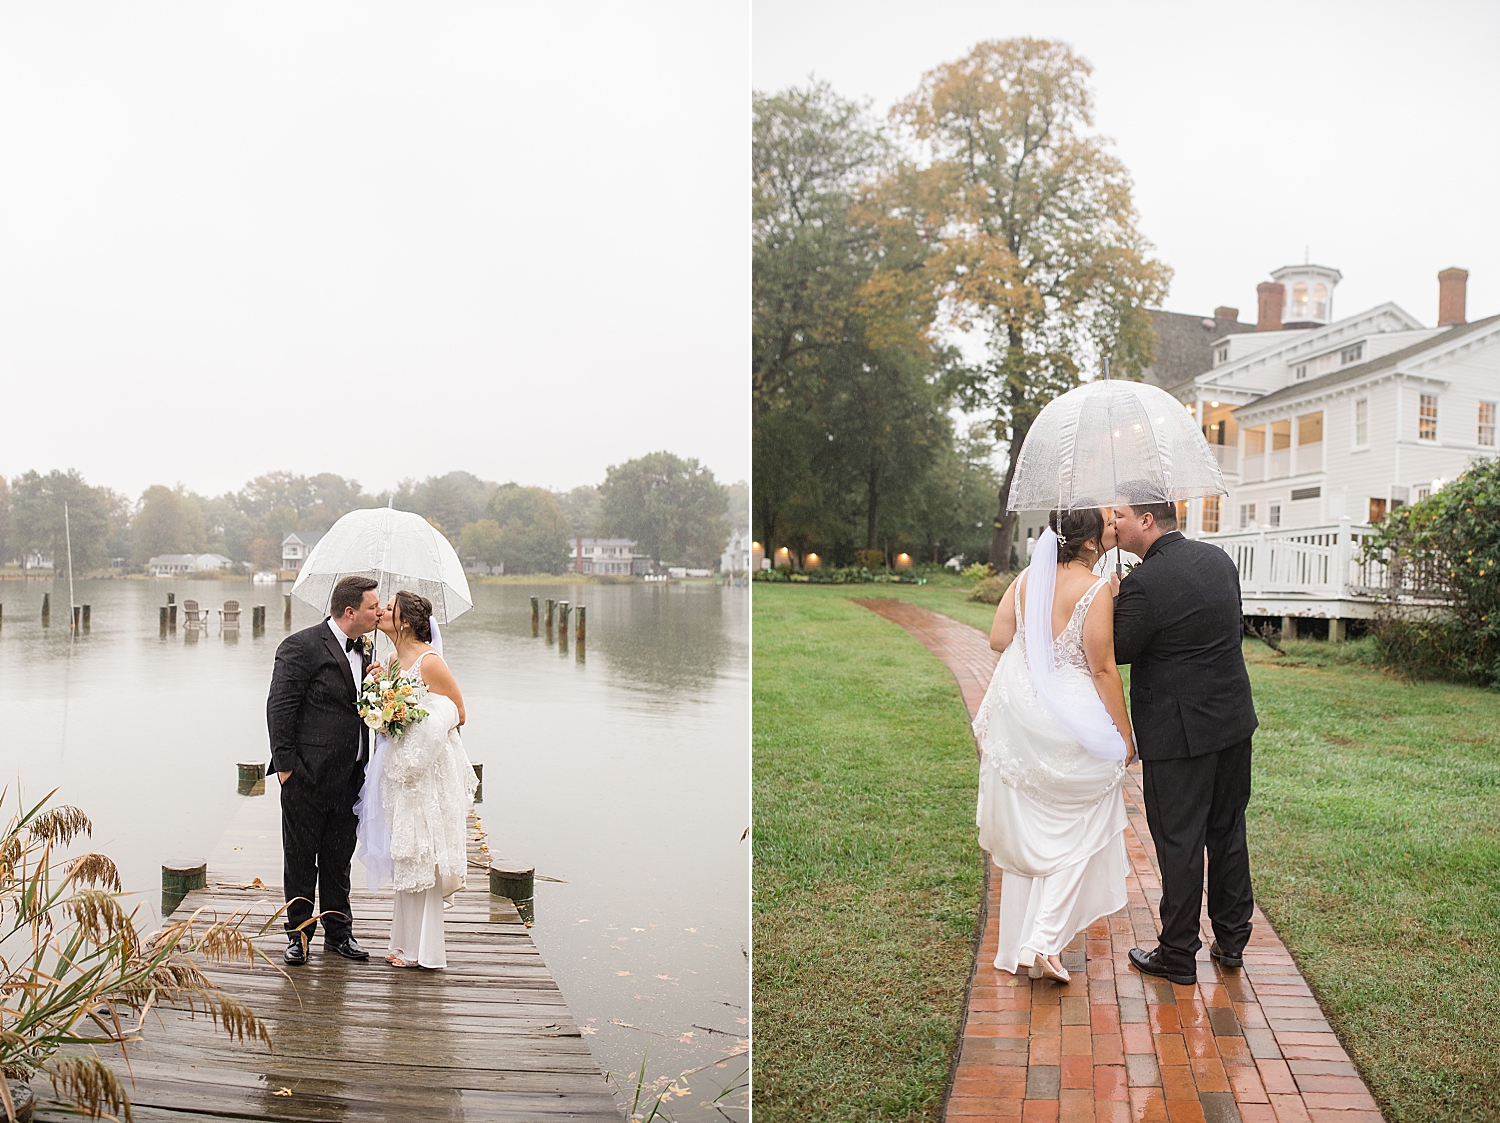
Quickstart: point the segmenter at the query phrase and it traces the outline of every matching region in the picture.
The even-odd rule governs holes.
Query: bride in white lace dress
[[[981,756],[977,820],[980,842],[1002,873],[997,968],[1011,972],[1035,965],[1047,978],[1069,980],[1058,956],[1079,931],[1126,905],[1125,809],[1121,785],[1127,763],[1135,758],[1133,738],[1113,645],[1113,606],[1108,577],[1095,578],[1091,568],[1114,543],[1113,520],[1096,508],[1052,513],[1027,570],[1008,589],[997,611],[990,646],[1003,653],[973,725]]]
[[[446,966],[443,921],[444,902],[465,885],[467,870],[467,820],[477,782],[459,733],[466,716],[460,690],[442,655],[430,600],[402,589],[394,595],[377,627],[392,640],[403,674],[424,686],[426,692],[421,704],[429,715],[395,739],[378,738],[356,811],[360,818],[359,854],[372,889],[390,880],[395,890],[392,929],[386,960],[393,966],[438,969]]]

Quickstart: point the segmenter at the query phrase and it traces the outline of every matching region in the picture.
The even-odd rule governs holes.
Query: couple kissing
[[[395,967],[446,967],[442,917],[444,901],[463,886],[467,868],[466,825],[476,780],[458,732],[465,719],[462,694],[443,657],[440,634],[429,599],[401,589],[382,606],[372,577],[346,575],[334,586],[325,619],[286,638],[278,647],[267,703],[272,770],[280,782],[287,946],[282,957],[289,966],[306,965],[318,924],[323,923],[323,948],[350,960],[367,961],[370,954],[355,940],[350,899],[352,859],[358,849],[371,890],[390,882],[396,892],[386,962]],[[390,676],[374,657],[373,633],[379,631],[392,643],[395,680],[421,707],[399,732],[377,733],[378,722],[361,718],[361,693]]]

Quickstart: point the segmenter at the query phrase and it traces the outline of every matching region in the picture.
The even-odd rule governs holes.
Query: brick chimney
[[[1464,323],[1466,318],[1466,286],[1468,271],[1457,267],[1450,267],[1438,273],[1440,289],[1439,296],[1438,327]]]
[[[1234,322],[1238,322],[1239,309],[1225,306],[1219,306],[1214,309],[1213,315],[1215,319],[1228,320]]]
[[[1283,284],[1276,282],[1262,282],[1257,286],[1258,306],[1258,317],[1256,331],[1281,331],[1285,288]]]

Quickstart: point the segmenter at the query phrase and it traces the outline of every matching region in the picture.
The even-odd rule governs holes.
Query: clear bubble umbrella
[[[388,508],[354,510],[340,518],[316,544],[303,565],[291,592],[301,600],[325,613],[335,584],[345,576],[367,576],[379,582],[378,592],[383,604],[399,588],[425,596],[433,603],[433,619],[445,625],[473,607],[464,569],[450,542],[421,516]]]
[[[1052,510],[1168,502],[1226,494],[1221,470],[1194,417],[1173,397],[1155,385],[1105,378],[1069,390],[1045,406],[1025,437],[1008,502],[1010,511]]]

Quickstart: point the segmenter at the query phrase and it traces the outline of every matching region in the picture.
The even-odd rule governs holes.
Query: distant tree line
[[[329,473],[307,476],[279,470],[253,479],[240,490],[209,498],[181,486],[152,485],[134,502],[107,487],[92,486],[76,471],[28,472],[0,482],[0,560],[22,561],[33,554],[53,558],[59,571],[65,569],[69,531],[75,567],[84,572],[112,565],[140,571],[154,555],[217,553],[256,569],[279,569],[285,535],[293,530],[323,532],[350,510],[387,505],[420,514],[449,538],[461,556],[504,567],[507,573],[556,573],[568,569],[570,546],[579,535],[631,537],[659,564],[713,565],[724,548],[731,526],[748,526],[748,486],[725,487],[697,461],[659,452],[609,467],[603,483],[562,492],[512,483],[498,484],[462,471],[400,483],[392,492],[366,493],[357,481]]]
[[[1110,356],[1116,377],[1136,377],[1152,360],[1154,341],[1147,310],[1164,297],[1170,274],[1137,228],[1129,175],[1103,139],[1093,134],[1089,65],[1060,42],[1018,39],[979,43],[966,57],[932,70],[882,125],[823,82],[753,96],[753,526],[757,540],[847,564],[861,551],[906,552],[934,561],[959,553],[1008,565],[1016,520],[1004,510],[1022,440],[1040,408]]]

